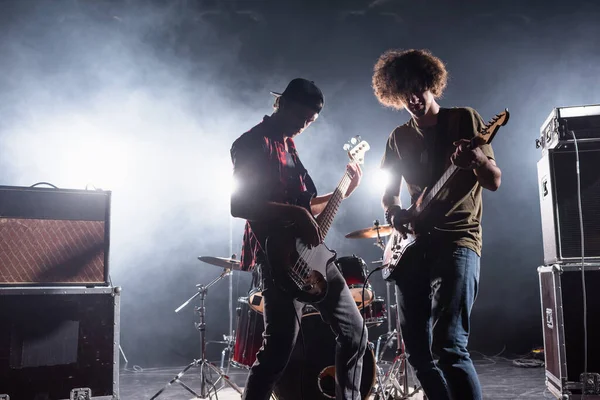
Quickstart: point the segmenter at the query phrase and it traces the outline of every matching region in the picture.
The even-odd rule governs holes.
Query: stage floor
[[[544,368],[521,368],[513,366],[508,360],[494,361],[480,360],[475,363],[483,389],[484,399],[553,399],[554,397],[544,388]],[[153,396],[180,372],[184,367],[173,368],[166,368],[141,370],[134,372],[130,369],[121,372],[120,379],[120,399],[125,400],[149,400]],[[195,397],[180,385],[176,383],[164,391],[156,400],[191,399]],[[198,393],[200,392],[198,369],[192,368],[180,379]],[[238,386],[243,387],[247,374],[246,370],[230,368],[230,377]],[[218,391],[218,400],[240,399],[240,395],[231,389],[227,388]],[[414,399],[422,399],[422,395],[419,393],[409,398]]]

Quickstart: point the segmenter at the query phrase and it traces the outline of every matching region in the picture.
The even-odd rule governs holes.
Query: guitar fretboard
[[[336,188],[322,213],[316,218],[324,239],[331,226],[346,192],[350,184],[351,179],[347,171]]]
[[[421,203],[417,209],[418,214],[423,210],[434,200],[441,190],[448,182],[457,171],[458,169],[453,163],[444,173],[442,176],[428,192],[424,197]]]

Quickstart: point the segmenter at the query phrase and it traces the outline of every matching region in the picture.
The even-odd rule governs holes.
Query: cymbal
[[[378,225],[380,226],[375,226],[368,228],[357,230],[349,233],[345,235],[346,238],[355,239],[373,239],[378,237],[377,233],[379,230],[379,236],[382,237],[388,236],[392,234],[393,229],[391,225]]]
[[[198,259],[209,264],[224,268],[236,270],[241,270],[241,266],[240,261],[236,259],[219,257],[205,256],[199,256]]]

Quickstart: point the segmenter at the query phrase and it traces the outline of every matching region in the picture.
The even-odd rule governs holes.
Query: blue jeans
[[[471,249],[464,247],[442,247],[431,244],[424,244],[420,246],[422,256],[395,272],[396,284],[399,290],[399,302],[400,322],[408,360],[413,367],[427,397],[432,400],[482,400],[482,393],[479,381],[467,347],[470,324],[470,313],[477,295],[480,270],[480,257]],[[434,361],[434,352],[438,357],[438,362]]]

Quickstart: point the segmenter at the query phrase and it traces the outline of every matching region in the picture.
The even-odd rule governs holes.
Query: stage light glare
[[[214,192],[218,194],[219,198],[229,197],[237,191],[240,186],[240,182],[235,179],[231,170],[229,169],[224,169],[219,171],[215,171],[214,175],[212,175],[210,180],[209,185],[214,188]]]
[[[373,182],[374,188],[380,192],[384,191],[390,182],[390,175],[388,171],[380,169],[377,169],[374,174],[373,178]]]
[[[230,174],[229,183],[229,190],[230,194],[234,194],[237,190],[239,186],[239,182]]]

